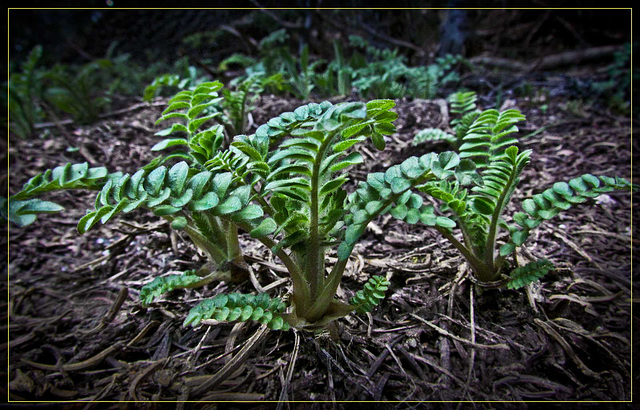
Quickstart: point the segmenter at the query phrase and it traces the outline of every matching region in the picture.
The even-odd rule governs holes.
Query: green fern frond
[[[505,150],[505,155],[493,160],[482,173],[482,184],[472,188],[473,194],[469,196],[472,205],[475,211],[483,215],[495,215],[499,216],[510,199],[513,192],[519,182],[519,178],[524,168],[529,162],[531,152],[529,149],[519,154],[517,146],[511,146]]]
[[[211,319],[230,322],[237,321],[243,322],[249,320],[257,321],[268,326],[271,330],[287,330],[291,327],[284,319],[282,315],[286,308],[286,304],[279,298],[272,298],[265,293],[261,293],[257,295],[235,293],[218,295],[212,299],[208,299],[203,301],[191,310],[184,321],[183,326],[190,325],[194,327],[200,324],[202,320]]]
[[[410,189],[433,179],[445,179],[455,175],[455,168],[461,163],[458,155],[452,152],[445,152],[440,154],[430,153],[418,158],[412,156],[399,165],[392,166],[383,173],[372,173],[367,176],[367,181],[360,181],[357,190],[349,195],[347,209],[349,213],[345,219],[344,239],[338,249],[338,258],[342,260],[348,258],[354,245],[361,235],[369,222],[379,215],[388,212],[393,216],[410,224],[420,222],[429,226],[437,226],[449,229],[456,225],[454,221],[448,218],[435,215],[433,206],[424,205],[422,197]]]
[[[201,286],[203,282],[203,277],[196,275],[194,271],[186,271],[180,275],[175,274],[161,277],[154,278],[153,281],[143,286],[140,290],[140,298],[143,306],[148,306],[155,299],[163,294],[170,292],[177,289],[192,288]]]
[[[474,121],[462,140],[463,142],[459,149],[461,158],[471,158],[474,162],[479,170],[487,166],[493,161],[502,158],[507,147],[518,144],[518,140],[511,135],[517,132],[518,128],[514,124],[526,119],[518,110],[512,109],[501,112],[492,109],[482,112]]]
[[[506,286],[510,289],[518,289],[523,287],[538,280],[548,273],[549,271],[554,269],[554,265],[549,261],[545,259],[533,261],[524,266],[515,269],[511,272]]]
[[[598,177],[588,174],[569,180],[569,183],[563,182],[557,182],[550,188],[523,201],[522,207],[525,212],[514,213],[513,219],[516,224],[510,227],[511,235],[510,241],[501,247],[500,253],[503,257],[510,254],[525,242],[529,235],[530,231],[544,221],[552,218],[562,211],[569,210],[573,205],[586,202],[590,198],[594,198],[603,193],[607,193],[616,190],[637,190],[637,186],[633,185],[623,178],[602,176]]]
[[[178,133],[186,134],[186,137],[177,137],[164,139],[152,147],[152,151],[163,150],[170,147],[183,145],[190,149],[189,153],[201,164],[205,163],[218,150],[222,142],[219,125],[214,125],[202,130],[200,128],[209,121],[221,115],[221,111],[218,107],[223,99],[217,93],[222,87],[222,83],[215,81],[199,84],[192,90],[182,90],[169,100],[168,106],[163,112],[161,117],[157,120],[156,124],[171,120],[176,120],[170,127],[156,133],[155,135],[163,137]]]
[[[451,120],[450,124],[455,134],[455,140],[458,146],[462,145],[464,136],[467,134],[473,123],[476,120],[480,113],[476,108],[477,97],[475,92],[471,91],[472,92],[459,92],[451,94],[448,98],[448,100],[451,106],[451,112],[457,116]]]
[[[143,169],[132,175],[127,174],[117,179],[110,179],[104,186],[96,198],[94,211],[88,212],[78,223],[78,232],[83,233],[95,225],[99,221],[104,224],[119,212],[130,212],[140,207],[150,208],[156,215],[163,216],[176,214],[181,211],[207,211],[213,215],[234,215],[256,217],[263,215],[258,205],[248,205],[251,186],[245,185],[236,188],[232,187],[232,176],[229,172],[215,174],[205,171],[193,175],[186,162],[180,162],[169,168],[162,166],[148,173]]]
[[[3,198],[3,208],[0,213],[3,218],[23,227],[34,222],[39,214],[57,213],[65,209],[61,206],[52,202],[32,198],[38,195],[59,190],[78,189],[99,190],[110,180],[119,178],[123,175],[119,173],[109,174],[105,167],[99,167],[89,168],[87,163],[74,164],[69,163],[46,171],[32,178],[24,184],[22,190],[8,199]]]
[[[123,174],[117,173],[109,175],[106,167],[99,167],[89,168],[88,163],[84,163],[74,164],[68,163],[62,166],[47,170],[43,173],[37,175],[24,184],[22,190],[11,197],[16,200],[24,200],[40,194],[59,190],[76,189],[100,189],[106,182],[107,178],[115,178]]]
[[[468,92],[457,92],[450,95],[447,99],[451,106],[451,112],[458,115],[463,116],[468,113],[473,111],[476,109],[476,105],[477,97],[475,92],[472,91]]]
[[[434,198],[439,200],[443,203],[439,209],[443,212],[450,210],[459,218],[464,218],[466,213],[467,207],[466,199],[467,195],[467,191],[464,189],[460,189],[459,183],[456,181],[451,182],[446,180],[441,180],[437,181],[429,182],[419,188],[419,190],[426,193]]]
[[[388,289],[390,282],[385,277],[379,276],[373,276],[365,285],[363,289],[358,291],[350,300],[350,304],[354,306],[357,313],[362,314],[372,311],[380,302],[385,297],[385,293]]]
[[[56,213],[64,210],[63,207],[53,202],[34,199],[19,201],[12,198],[7,199],[3,197],[0,197],[0,215],[1,219],[12,222],[21,227],[26,226],[32,223],[37,219],[37,215],[42,214]]]
[[[440,129],[434,128],[428,128],[420,131],[415,135],[413,141],[413,145],[417,145],[425,142],[440,141],[445,141],[451,143],[456,143],[456,137]]]

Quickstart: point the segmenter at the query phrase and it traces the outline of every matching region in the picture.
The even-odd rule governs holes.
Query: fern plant
[[[425,142],[442,141],[446,141],[457,149],[462,145],[463,139],[466,135],[469,129],[480,113],[476,108],[477,97],[474,91],[468,92],[457,92],[449,95],[447,99],[450,104],[452,116],[450,124],[453,134],[437,128],[428,128],[420,131],[413,139],[413,145],[417,145]]]
[[[395,104],[388,100],[375,100],[367,103],[309,104],[271,120],[250,136],[237,136],[231,144],[231,151],[207,163],[210,170],[227,170],[248,182],[253,192],[252,203],[262,209],[263,215],[252,219],[236,220],[237,224],[270,249],[284,264],[292,280],[292,293],[289,299],[289,311],[283,315],[287,323],[297,328],[316,329],[355,310],[362,311],[371,309],[383,295],[386,283],[382,278],[373,281],[349,304],[337,300],[335,295],[353,248],[369,222],[380,215],[403,207],[411,219],[414,215],[433,226],[449,227],[455,225],[451,219],[435,216],[433,208],[424,205],[419,194],[411,192],[411,188],[421,185],[441,174],[458,172],[459,158],[455,153],[431,154],[419,158],[413,157],[383,173],[370,174],[367,180],[378,183],[375,195],[359,187],[348,196],[344,187],[348,180],[347,168],[363,161],[362,155],[353,148],[370,137],[377,150],[385,147],[384,136],[395,132],[392,122],[398,116],[390,110]],[[337,251],[337,262],[327,270],[326,257],[331,248]]]
[[[464,174],[456,174],[451,178],[427,183],[417,188],[441,203],[440,210],[451,218],[460,232],[460,236],[455,236],[451,227],[435,227],[438,231],[458,249],[468,262],[477,279],[484,282],[497,281],[507,270],[506,258],[525,242],[531,229],[578,203],[582,203],[601,194],[615,190],[637,190],[627,180],[617,177],[595,176],[588,174],[573,179],[567,183],[558,181],[553,187],[522,202],[523,211],[513,214],[513,224],[509,225],[502,217],[520,180],[521,174],[530,160],[531,150],[520,152],[517,146],[518,141],[514,134],[519,130],[515,124],[526,119],[519,111],[513,109],[500,112],[492,109],[479,113],[468,127],[459,122],[462,138],[458,157],[472,162],[474,171]],[[519,287],[538,278],[549,270],[548,264],[535,261],[526,268],[514,271],[507,282],[509,287]],[[508,230],[510,236],[498,250],[497,242],[501,228]]]
[[[170,127],[156,134],[166,138],[152,147],[152,151],[172,150],[155,158],[146,166],[132,174],[118,172],[110,173],[103,167],[88,168],[87,163],[60,166],[31,178],[18,193],[3,201],[2,213],[5,218],[21,226],[33,223],[38,214],[59,212],[64,209],[57,204],[39,199],[40,195],[53,191],[79,189],[99,191],[96,197],[94,210],[89,211],[78,223],[78,232],[83,233],[100,223],[104,224],[120,213],[127,213],[139,208],[145,208],[170,222],[172,228],[183,232],[208,256],[208,261],[200,269],[166,277],[148,284],[141,294],[144,303],[149,303],[154,297],[172,289],[201,286],[215,280],[242,280],[247,273],[238,240],[238,231],[233,219],[255,215],[262,210],[247,205],[250,198],[249,186],[236,187],[232,182],[233,176],[228,172],[211,173],[204,165],[218,154],[224,138],[223,126],[216,124],[211,125],[212,121],[220,113],[206,114],[206,109],[221,98],[217,92],[222,87],[219,82],[203,83],[193,90],[183,90],[174,96],[158,122],[175,121]]]
[[[228,150],[220,150],[223,137],[222,125],[216,124],[206,127],[219,113],[206,114],[206,108],[218,102],[221,83],[203,83],[193,91],[183,90],[174,96],[158,122],[178,120],[159,134],[165,138],[153,147],[154,152],[171,148],[170,153],[159,156],[134,174],[110,173],[103,167],[90,168],[87,164],[68,164],[49,170],[30,179],[20,192],[3,201],[3,217],[23,226],[34,222],[38,214],[60,212],[63,207],[38,197],[51,191],[77,189],[98,191],[93,209],[80,219],[77,230],[81,233],[112,220],[116,215],[144,208],[169,221],[172,229],[183,231],[210,259],[201,269],[155,279],[143,287],[140,293],[143,305],[150,304],[157,296],[174,289],[201,286],[215,279],[234,279],[243,273],[244,263],[238,241],[238,229],[243,229],[268,247],[283,263],[291,275],[293,290],[285,314],[278,303],[272,306],[261,296],[255,297],[248,295],[219,298],[195,308],[185,322],[193,324],[208,318],[219,320],[247,320],[251,318],[281,329],[291,326],[315,329],[354,310],[365,311],[374,307],[382,297],[388,283],[381,279],[373,281],[349,304],[335,300],[335,294],[357,235],[352,229],[345,229],[347,196],[342,187],[348,180],[345,168],[363,161],[363,156],[350,148],[370,136],[376,148],[384,148],[384,136],[395,131],[392,122],[398,116],[390,111],[393,101],[373,101],[369,103],[309,104],[271,120],[252,135],[237,135]],[[395,187],[390,193],[386,205],[371,210],[368,221],[387,211],[391,203],[411,200]],[[337,247],[339,260],[327,275],[325,270],[326,254],[333,247]],[[411,185],[428,178],[429,171],[422,166],[420,172],[411,174]]]
[[[38,63],[42,55],[42,46],[36,46],[31,51],[28,56],[26,61],[21,65],[21,72],[11,74],[8,88],[9,96],[10,130],[23,139],[32,136],[35,130],[35,123],[42,118],[42,110],[39,104],[43,98],[42,74],[37,69]]]

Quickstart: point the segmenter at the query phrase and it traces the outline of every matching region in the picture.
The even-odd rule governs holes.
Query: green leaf
[[[397,194],[402,192],[410,188],[411,186],[412,185],[410,181],[404,178],[400,177],[396,177],[391,180],[391,188],[393,192],[393,193]]]
[[[243,209],[232,216],[233,221],[239,221],[252,220],[263,216],[264,214],[263,209],[259,206],[254,204],[250,204]]]
[[[158,151],[163,150],[167,148],[179,145],[188,145],[188,141],[186,139],[182,138],[172,138],[170,139],[166,139],[154,145],[151,149],[151,151]]]
[[[208,192],[201,198],[197,200],[190,203],[190,208],[194,211],[204,211],[213,208],[217,206],[219,202],[219,197],[213,192]]]
[[[226,199],[226,200],[216,207],[216,212],[221,215],[225,215],[240,210],[242,207],[242,202],[237,196],[232,196]]]
[[[373,144],[377,150],[381,151],[385,149],[386,143],[383,136],[381,134],[377,133],[373,133],[371,136]]]
[[[346,177],[342,177],[329,181],[322,186],[320,190],[320,195],[326,195],[334,191],[342,186],[349,179]]]
[[[254,238],[260,238],[270,234],[274,232],[278,227],[275,221],[271,218],[266,218],[255,228],[250,232],[250,236]]]

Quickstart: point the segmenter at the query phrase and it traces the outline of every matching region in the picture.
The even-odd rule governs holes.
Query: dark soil
[[[151,213],[138,212],[79,236],[74,226],[96,198],[92,193],[64,192],[50,196],[68,208],[64,213],[43,217],[24,229],[11,228],[9,236],[8,344],[9,397],[13,400],[196,401],[310,400],[303,408],[324,408],[322,401],[387,401],[383,407],[412,407],[411,401],[565,401],[625,401],[631,398],[631,245],[631,198],[627,191],[601,195],[596,204],[576,207],[536,229],[520,256],[527,259],[549,258],[558,268],[528,290],[491,289],[475,285],[461,256],[431,228],[401,224],[388,217],[375,221],[354,251],[339,297],[346,301],[372,274],[389,275],[392,285],[380,307],[370,315],[339,319],[333,331],[319,334],[271,331],[237,370],[203,393],[194,393],[207,376],[215,374],[259,328],[259,324],[202,326],[196,329],[181,327],[187,311],[204,298],[228,291],[256,292],[250,282],[238,285],[218,283],[197,290],[175,291],[144,309],[137,298],[140,287],[159,275],[198,267],[204,260],[188,242]],[[540,192],[555,182],[588,173],[630,177],[631,122],[628,118],[559,98],[542,101],[530,97],[504,101],[522,110],[528,119],[519,136],[546,129],[521,141],[534,152],[512,206],[515,211],[522,197]],[[132,173],[154,156],[148,149],[156,142],[154,122],[162,110],[161,105],[135,110],[86,127],[51,128],[49,137],[29,140],[10,139],[10,192],[16,192],[29,177],[65,162],[84,162]],[[379,153],[370,145],[362,148],[367,164],[350,172],[354,182],[412,155],[449,149],[445,144],[412,146],[412,137],[423,127],[446,127],[448,114],[444,101],[398,100],[398,133],[390,138],[386,149]],[[244,248],[262,286],[286,276],[264,247],[243,237]],[[300,102],[266,95],[252,114],[256,125],[298,106]],[[274,296],[287,293],[288,281],[270,291]],[[246,408],[269,408],[273,405],[253,403]],[[547,103],[546,113],[536,108]],[[221,407],[238,409],[239,403]]]

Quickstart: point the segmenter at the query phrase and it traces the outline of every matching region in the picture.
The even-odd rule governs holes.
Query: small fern
[[[242,322],[250,320],[257,321],[268,326],[271,330],[281,330],[285,331],[290,328],[289,324],[285,321],[282,315],[287,305],[278,298],[271,298],[265,293],[261,293],[257,295],[234,293],[218,295],[211,299],[204,300],[190,311],[183,323],[184,327],[190,325],[194,327],[200,324],[203,320],[212,319],[219,321],[225,321],[229,322],[238,321]]]
[[[479,114],[476,108],[477,97],[475,92],[457,92],[450,95],[447,99],[451,106],[451,113],[455,115],[450,122],[450,126],[454,133],[452,134],[440,129],[432,128],[428,128],[421,131],[414,137],[413,144],[417,145],[424,142],[441,141],[447,142],[453,146],[459,148],[467,132]]]
[[[351,298],[349,303],[354,306],[358,314],[363,314],[372,311],[381,301],[385,297],[385,293],[388,289],[390,282],[385,277],[379,276],[374,276],[369,279],[362,290],[360,290]]]
[[[475,93],[458,93],[449,98],[456,113],[465,113],[454,126],[461,143],[459,153],[457,172],[440,172],[416,188],[442,203],[439,210],[446,215],[451,225],[434,223],[441,216],[429,216],[414,208],[411,220],[407,219],[410,211],[403,207],[396,208],[390,215],[411,223],[421,222],[434,227],[458,249],[469,263],[476,277],[482,281],[496,281],[507,266],[505,258],[525,243],[531,229],[576,204],[613,190],[638,190],[623,178],[597,177],[588,174],[565,183],[561,182],[523,202],[524,212],[514,213],[513,220],[516,224],[509,226],[502,216],[520,180],[521,174],[530,161],[531,150],[519,151],[516,124],[526,119],[518,110],[513,109],[500,112],[492,109],[479,113],[475,112]],[[501,229],[508,229],[511,237],[497,251],[496,247],[498,235]],[[462,240],[453,235],[453,227],[460,230]]]
[[[549,261],[545,259],[533,261],[524,266],[516,268],[510,273],[507,285],[508,289],[518,289],[528,285],[538,280],[548,273],[549,271],[554,269],[554,265]]]

